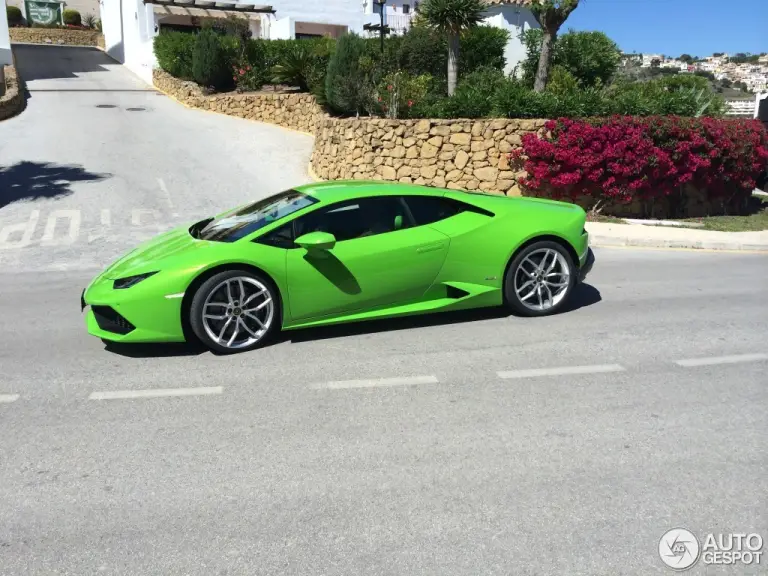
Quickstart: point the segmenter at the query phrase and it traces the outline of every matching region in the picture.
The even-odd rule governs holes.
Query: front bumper
[[[185,342],[181,321],[182,294],[176,294],[171,298],[155,290],[139,289],[140,285],[124,290],[112,290],[111,281],[101,281],[97,280],[81,293],[80,302],[81,312],[87,308],[85,322],[89,334],[105,340],[128,343],[165,342]]]
[[[579,269],[578,280],[580,283],[583,282],[592,269],[595,261],[595,257],[593,252],[591,248],[588,248],[586,256],[583,263],[582,262]]]

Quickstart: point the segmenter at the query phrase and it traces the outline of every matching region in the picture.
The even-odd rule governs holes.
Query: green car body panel
[[[579,268],[585,266],[589,249],[584,210],[576,205],[536,198],[517,198],[393,183],[353,181],[311,184],[293,188],[317,201],[232,242],[211,241],[194,238],[188,224],[151,239],[112,264],[91,282],[85,290],[81,304],[89,307],[85,321],[90,334],[108,340],[126,342],[184,342],[186,308],[197,284],[213,271],[228,268],[249,268],[269,277],[279,293],[282,330],[431,312],[497,306],[502,304],[505,269],[513,256],[526,242],[541,238],[555,239],[566,246]],[[272,231],[313,211],[341,201],[384,195],[443,197],[474,207],[434,223],[338,242],[328,251],[333,257],[308,260],[305,247],[282,248],[257,242]],[[110,307],[134,326],[126,335],[100,329],[93,307]],[[128,288],[115,288],[113,281],[147,273],[151,275]]]

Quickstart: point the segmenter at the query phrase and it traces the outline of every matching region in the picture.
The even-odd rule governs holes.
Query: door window
[[[396,231],[408,226],[405,207],[397,197],[382,196],[373,198],[362,198],[333,205],[325,209],[320,209],[296,220],[295,237],[312,232],[326,232],[332,234],[338,242]]]
[[[448,218],[457,214],[462,211],[461,206],[457,203],[445,198],[433,196],[418,196],[405,196],[404,199],[410,211],[415,225],[418,226],[427,225]]]

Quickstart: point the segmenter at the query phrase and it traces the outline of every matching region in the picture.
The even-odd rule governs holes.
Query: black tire
[[[202,283],[193,296],[189,309],[189,324],[193,332],[203,345],[216,353],[229,354],[256,349],[267,343],[280,328],[282,316],[279,296],[273,282],[268,278],[249,270],[234,269],[217,273]],[[270,301],[272,305],[268,326],[265,317],[260,319],[267,325],[265,330],[259,329],[252,315],[248,317],[239,306],[241,302],[240,297],[235,293],[240,288],[232,288],[235,303],[239,305],[232,306],[222,303],[229,301],[225,298],[220,304],[217,296],[226,295],[226,281],[233,281],[231,285],[240,286],[236,279],[240,279],[246,291],[252,290],[250,294],[246,292],[245,301],[252,295],[259,300],[254,300],[254,304]],[[235,347],[224,345],[212,337],[211,333],[218,330],[229,319],[231,324],[224,334],[225,338],[233,333],[235,328],[242,331],[244,343]],[[221,309],[226,319],[218,320],[204,319],[204,308],[209,297],[213,300],[208,304],[210,312],[212,306],[216,310]],[[248,343],[247,340],[255,338],[250,330],[259,334],[259,338],[253,342]],[[264,291],[263,298],[255,294],[261,290],[262,286]],[[238,344],[241,338],[237,337],[233,344]],[[233,326],[231,320],[236,321]],[[241,325],[248,321],[246,326]]]
[[[530,244],[516,254],[505,272],[504,283],[504,297],[505,305],[513,312],[522,316],[535,317],[555,314],[564,307],[571,295],[577,279],[578,269],[568,251],[559,243],[546,240],[542,240]],[[557,277],[546,278],[539,274],[536,279],[531,277],[528,270],[532,270],[531,262],[536,263],[536,259],[547,251],[554,251],[558,254],[557,267],[563,263],[567,266],[569,274],[566,282],[561,276],[558,280],[558,284],[564,284],[556,289],[564,288],[551,300],[556,302],[552,306],[541,309],[536,309],[526,305],[527,287],[518,294],[515,283],[517,279],[524,283],[531,279],[533,283],[531,289],[536,290],[536,282],[543,280],[553,280]],[[526,261],[525,268],[521,270],[524,261]],[[538,298],[538,293],[534,293],[534,297]],[[531,255],[531,260],[525,260]],[[545,287],[541,294],[545,294]],[[546,258],[555,258],[553,255]]]

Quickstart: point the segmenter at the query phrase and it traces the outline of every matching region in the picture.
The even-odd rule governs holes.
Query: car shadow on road
[[[512,316],[511,312],[502,307],[429,314],[390,319],[376,320],[283,332],[279,334],[273,343],[301,343],[350,336],[419,328],[506,318]],[[199,342],[151,344],[123,344],[104,340],[105,350],[124,357],[138,358],[198,356],[208,350]],[[581,284],[575,288],[570,300],[560,313],[567,313],[601,302],[600,291],[588,284]]]
[[[78,165],[62,165],[46,162],[22,161],[6,167],[0,166],[0,209],[12,203],[23,200],[49,199],[63,197],[72,194],[70,186],[73,182],[95,182],[111,177],[111,174],[101,174],[90,172]]]
[[[197,342],[182,343],[132,344],[120,343],[103,340],[105,350],[111,353],[121,356],[131,358],[152,358],[173,357],[196,356],[208,351],[203,345]]]

